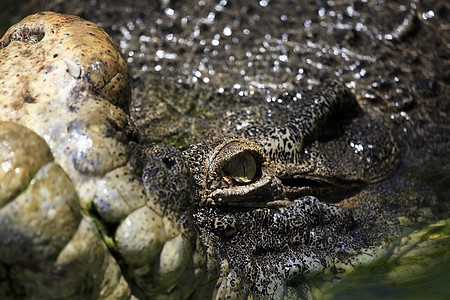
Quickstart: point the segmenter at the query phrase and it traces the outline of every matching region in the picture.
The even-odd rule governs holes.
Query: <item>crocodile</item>
[[[77,232],[89,232],[91,240],[99,243],[97,256],[102,256],[103,264],[94,275],[102,279],[106,267],[115,270],[109,285],[122,288],[124,297],[129,297],[130,293],[142,298],[165,294],[176,297],[254,297],[311,296],[314,278],[335,277],[362,262],[371,261],[390,247],[383,244],[403,232],[399,222],[414,223],[433,218],[433,209],[440,204],[430,195],[404,194],[401,198],[404,208],[395,200],[400,191],[388,192],[392,187],[411,184],[401,177],[389,183],[383,180],[396,170],[399,152],[388,126],[358,109],[353,95],[341,84],[334,82],[316,94],[284,93],[273,104],[253,95],[244,99],[240,110],[228,112],[226,118],[215,120],[212,132],[206,132],[182,152],[163,145],[146,147],[140,144],[135,129],[127,117],[129,100],[119,101],[109,95],[129,93],[125,78],[125,91],[104,92],[105,79],[100,86],[90,75],[114,64],[99,62],[92,63],[68,57],[57,60],[56,76],[68,79],[64,83],[70,92],[69,104],[66,97],[46,122],[36,122],[33,116],[46,114],[22,112],[46,97],[27,92],[23,87],[9,89],[21,93],[16,99],[23,99],[24,107],[8,106],[8,119],[11,111],[18,112],[14,116],[45,138],[55,158],[75,184],[75,198],[79,197],[81,214],[75,214],[74,229],[81,224]],[[79,270],[80,276],[64,276],[66,272],[73,274],[63,257],[52,270],[59,280],[73,280],[63,295],[101,297],[112,295],[98,288],[111,288],[99,279],[80,286],[94,270]],[[23,284],[27,293],[57,293],[38,284],[30,284],[30,272],[19,273],[15,268],[36,266],[28,260],[9,265],[11,254],[7,254],[2,273],[7,273],[3,293],[23,293]],[[98,153],[86,151],[86,143],[93,138],[95,146],[108,144],[114,151],[103,157],[113,159],[104,163],[97,154],[108,148],[97,148]],[[37,45],[51,34],[36,37],[33,33],[15,36],[19,39],[25,37],[25,43]],[[74,148],[58,150],[54,138],[68,141]],[[46,282],[56,278],[34,271],[32,279]],[[352,109],[351,115],[334,115],[336,106]],[[20,180],[23,190],[36,179]],[[93,262],[79,255],[77,262],[89,265]],[[94,228],[99,228],[105,243],[100,243]],[[35,259],[43,256],[32,251],[24,255]],[[68,108],[69,123],[60,114]],[[22,226],[19,221],[9,228],[14,231]],[[114,165],[115,157],[126,158]],[[48,153],[44,165],[53,159]],[[54,298],[62,295],[40,294]],[[49,67],[38,70],[51,73]],[[12,203],[21,203],[19,197]],[[129,77],[125,69],[123,78]],[[59,129],[68,127],[67,133]],[[385,224],[386,220],[396,224]],[[154,138],[147,135],[142,139]]]

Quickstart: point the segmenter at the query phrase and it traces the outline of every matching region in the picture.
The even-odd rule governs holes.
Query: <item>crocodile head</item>
[[[215,242],[215,249],[222,265],[219,281],[218,297],[233,295],[239,298],[250,295],[261,297],[307,296],[309,292],[306,282],[319,274],[325,273],[334,274],[339,264],[346,265],[349,252],[360,253],[363,244],[369,242],[367,238],[356,240],[355,233],[360,225],[352,210],[340,207],[339,203],[367,185],[373,184],[388,176],[396,167],[399,159],[397,146],[388,129],[364,115],[350,91],[340,82],[331,82],[319,92],[300,101],[284,97],[284,106],[273,104],[245,107],[245,114],[241,111],[228,113],[219,131],[224,137],[205,141],[192,146],[183,153],[187,160],[196,183],[195,220],[203,235]],[[290,284],[294,284],[296,288],[289,289]]]

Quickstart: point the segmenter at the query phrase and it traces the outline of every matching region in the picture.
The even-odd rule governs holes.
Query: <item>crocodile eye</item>
[[[254,157],[251,153],[247,152],[242,152],[237,155],[230,160],[223,168],[224,175],[229,177],[236,182],[240,184],[246,184],[250,183],[254,180],[257,175],[257,163]]]

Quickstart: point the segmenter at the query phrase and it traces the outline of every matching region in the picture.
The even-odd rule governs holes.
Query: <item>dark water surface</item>
[[[318,296],[332,299],[361,298],[443,299],[450,297],[447,286],[450,281],[450,233],[447,208],[450,194],[450,4],[446,1],[266,1],[138,1],[79,1],[19,1],[2,1],[0,5],[0,32],[30,13],[47,10],[79,15],[101,25],[119,45],[131,69],[135,86],[132,115],[148,143],[156,143],[176,139],[176,146],[183,147],[197,140],[195,133],[184,129],[194,124],[198,131],[202,131],[202,120],[198,115],[205,113],[206,118],[217,116],[229,103],[214,103],[214,107],[203,108],[199,99],[211,97],[218,94],[231,95],[231,101],[239,101],[240,96],[257,95],[266,101],[278,101],[280,93],[299,89],[308,90],[331,78],[341,78],[355,92],[359,104],[366,110],[392,124],[402,150],[402,162],[395,176],[408,180],[409,184],[399,196],[425,194],[442,203],[442,209],[435,212],[431,224],[441,220],[423,242],[411,249],[425,254],[401,261],[386,261],[375,267],[361,270],[342,280],[337,286],[324,288],[325,295]],[[182,106],[174,105],[176,117],[172,119],[155,109],[158,100],[149,100],[143,93],[144,85],[163,81],[194,86],[199,89],[184,96]],[[421,266],[409,270],[408,276],[394,277],[392,270],[411,265]],[[155,133],[163,117],[173,126],[171,130]],[[161,91],[168,94],[188,93],[180,88],[173,88]]]

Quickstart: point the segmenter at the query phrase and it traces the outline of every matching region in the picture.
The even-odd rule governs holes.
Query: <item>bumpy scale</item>
[[[151,166],[162,160],[175,158],[163,156],[157,149],[141,151],[137,144],[137,135],[127,113],[130,102],[129,72],[116,44],[99,26],[75,16],[45,12],[29,16],[10,28],[0,41],[0,121],[0,129],[3,133],[1,153],[9,154],[1,157],[0,211],[1,263],[2,282],[0,286],[0,297],[15,297],[62,298],[84,296],[91,299],[129,298],[132,290],[143,297],[169,294],[188,295],[206,278],[205,271],[190,273],[196,270],[204,270],[206,251],[193,226],[192,215],[184,208],[191,207],[189,193],[183,193],[184,197],[177,197],[177,189],[166,195],[161,187],[149,188],[152,176],[157,179],[163,169],[151,171]],[[188,181],[180,170],[182,176],[173,178],[172,183],[183,187]],[[29,249],[26,255],[17,254],[16,249]],[[125,281],[122,272],[133,281]],[[32,141],[34,146],[28,146],[27,140]],[[178,160],[173,168],[180,166]]]

